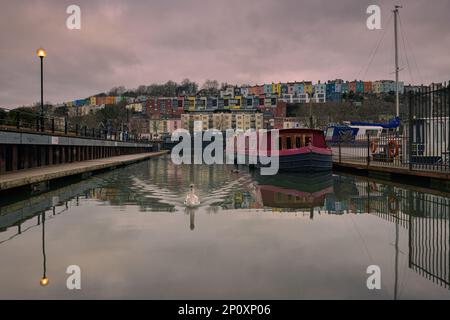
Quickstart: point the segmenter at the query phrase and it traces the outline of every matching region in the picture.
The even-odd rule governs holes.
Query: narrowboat
[[[272,131],[267,131],[266,141],[267,150],[262,150],[261,145],[257,145],[261,156],[261,151],[271,157],[278,157],[279,171],[300,172],[320,172],[332,170],[332,153],[331,149],[327,147],[325,140],[323,131],[314,129],[296,128],[294,129],[282,129],[278,130],[279,134],[278,143],[275,142],[275,150],[278,150],[278,156],[272,152]],[[246,140],[245,148],[241,149],[234,144],[235,153],[238,157],[245,158],[245,164],[249,164],[248,157],[253,156],[255,151],[249,151],[249,142]],[[264,166],[258,160],[255,166],[258,167]]]

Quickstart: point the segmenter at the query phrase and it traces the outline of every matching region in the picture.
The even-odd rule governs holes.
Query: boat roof
[[[323,131],[318,129],[302,128],[291,128],[287,129],[279,129],[279,133],[288,133],[286,134],[293,133],[314,133],[318,134],[323,135]]]

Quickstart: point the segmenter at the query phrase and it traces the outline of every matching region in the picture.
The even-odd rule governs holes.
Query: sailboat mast
[[[396,4],[394,11],[394,24],[395,44],[395,78],[396,76],[395,83],[396,104],[396,116],[399,117],[399,112],[400,114],[399,107],[399,68],[398,47],[398,17],[399,11],[398,9],[402,7],[397,5]]]

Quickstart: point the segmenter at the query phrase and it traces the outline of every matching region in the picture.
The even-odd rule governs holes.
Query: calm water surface
[[[76,299],[80,298],[195,299],[396,299],[424,298],[450,299],[449,196],[438,192],[427,193],[418,189],[346,175],[281,175],[274,177],[261,177],[242,168],[237,172],[230,166],[173,166],[169,158],[163,157],[95,176],[31,196],[23,195],[2,196],[0,200],[0,298]],[[71,291],[66,288],[66,270],[69,265],[80,265],[82,276],[82,289]],[[367,268],[370,264],[381,267],[381,290],[367,290]],[[190,183],[194,183],[202,205],[194,210],[188,210],[182,205]],[[39,282],[44,272],[50,281],[48,287],[40,287]]]

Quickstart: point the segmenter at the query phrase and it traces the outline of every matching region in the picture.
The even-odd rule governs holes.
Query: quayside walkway
[[[107,169],[112,169],[148,159],[166,154],[169,151],[163,151],[159,152],[155,152],[136,154],[118,156],[107,158],[91,160],[87,160],[82,162],[77,162],[27,169],[0,175],[0,192],[11,189],[27,186],[31,186],[66,177],[85,174]]]

